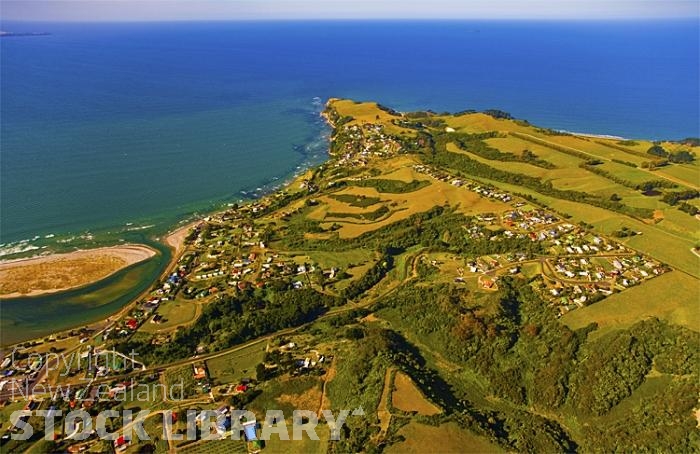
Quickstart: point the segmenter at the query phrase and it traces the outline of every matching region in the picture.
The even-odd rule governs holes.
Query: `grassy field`
[[[341,195],[337,195],[333,194],[328,197],[330,198],[349,205],[355,207],[365,208],[376,204],[380,201],[380,197],[374,197],[358,196],[350,194]]]
[[[597,303],[569,313],[562,317],[562,321],[572,329],[582,328],[592,322],[598,323],[599,329],[592,334],[595,338],[613,330],[627,327],[640,320],[650,317],[658,317],[672,323],[685,326],[696,331],[700,331],[700,313],[698,309],[700,282],[696,279],[681,272],[676,271],[662,275],[640,285],[613,295]]]
[[[429,180],[429,178],[416,172],[410,167],[402,167],[388,173],[383,174],[381,178],[385,179],[403,181],[401,182],[409,183],[416,180]],[[409,163],[403,164],[408,165]]]
[[[646,156],[628,153],[614,148],[602,145],[596,141],[600,139],[592,138],[588,138],[570,135],[572,136],[562,135],[564,136],[549,136],[541,137],[541,139],[554,144],[561,145],[576,150],[593,155],[605,160],[615,159],[632,162],[638,165],[645,161],[650,160]]]
[[[622,197],[625,202],[631,206],[648,207],[656,208],[660,203],[656,198],[646,197],[635,190],[621,185],[601,176],[574,165],[569,165],[552,169],[547,169],[523,162],[506,162],[489,160],[460,149],[454,144],[447,144],[447,151],[466,154],[472,159],[493,167],[512,172],[536,177],[544,181],[549,180],[555,188],[563,190],[571,190],[597,194],[607,198],[614,193]],[[614,163],[608,163],[624,168],[627,173],[636,169]],[[569,155],[552,150],[552,153],[557,153],[564,157]],[[646,180],[653,179],[647,175]]]
[[[416,213],[426,211],[437,205],[441,206],[447,204],[467,214],[496,211],[501,211],[507,208],[505,204],[481,197],[474,193],[444,182],[434,180],[410,168],[417,160],[405,156],[400,156],[382,161],[381,170],[390,170],[377,178],[408,183],[415,181],[427,181],[429,185],[408,193],[379,193],[375,188],[355,186],[349,181],[350,186],[334,193],[332,196],[318,197],[319,205],[307,217],[324,222],[323,227],[328,229],[334,222],[340,226],[338,233],[341,238],[352,238],[408,217]],[[390,208],[391,213],[375,221],[367,221],[354,218],[325,218],[332,213],[338,212],[343,213],[370,214],[377,209],[378,205],[366,207],[352,205],[343,201],[352,197],[361,198],[378,199],[380,203]]]
[[[424,397],[422,393],[408,376],[400,372],[395,375],[394,388],[391,396],[392,400],[392,405],[400,410],[408,412],[416,412],[421,415],[429,416],[439,414],[441,410]]]
[[[447,204],[466,214],[470,214],[486,212],[503,211],[508,205],[481,197],[477,194],[441,181],[433,181],[431,185],[409,194],[382,194],[382,199],[387,201],[395,211],[387,218],[377,222],[358,224],[344,223],[340,220],[336,221],[341,227],[339,231],[340,238],[352,238],[400,220],[405,219],[416,213],[427,211],[435,206],[441,206]],[[324,227],[328,227],[331,223],[327,223]]]
[[[700,242],[700,224],[697,218],[690,216],[686,213],[674,208],[668,208],[663,211],[664,218],[658,225],[658,226],[676,234],[686,236]]]
[[[321,398],[321,388],[322,382],[319,377],[312,376],[292,377],[284,376],[264,383],[258,388],[263,392],[249,404],[248,409],[256,413],[259,417],[263,417],[268,409],[282,410],[285,415],[291,415],[294,410],[303,410],[318,411]]]
[[[687,183],[690,186],[696,188],[700,185],[700,165],[697,161],[687,164],[676,164],[664,167],[657,170],[655,172],[662,176],[666,176],[680,180]]]
[[[358,263],[344,270],[353,277],[350,279],[345,279],[339,282],[334,286],[336,290],[340,291],[350,285],[352,282],[361,278],[376,263],[376,260],[369,260],[363,263]]]
[[[658,179],[658,178],[646,171],[615,162],[607,161],[597,166],[597,167],[613,174],[619,177],[634,183],[641,183],[646,181]]]
[[[544,146],[527,141],[511,135],[505,137],[488,139],[484,142],[503,152],[509,152],[517,155],[527,149],[534,153],[540,158],[552,163],[557,167],[562,168],[573,167],[577,167],[583,160],[574,156],[568,155]]]
[[[339,267],[345,269],[351,265],[357,265],[362,264],[373,259],[374,253],[365,249],[354,249],[349,251],[328,252],[326,251],[288,251],[283,254],[286,257],[291,257],[298,264],[305,263],[318,263],[322,268],[327,269],[333,267]]]
[[[190,365],[185,366],[179,367],[174,369],[170,369],[164,372],[165,385],[167,390],[177,390],[175,392],[180,392],[180,386],[185,398],[196,396],[200,391],[193,377],[194,368]]]
[[[386,452],[390,454],[436,452],[445,453],[477,453],[481,454],[505,452],[498,446],[493,444],[483,437],[471,433],[452,422],[441,425],[437,427],[416,422],[412,422],[399,430],[398,434],[406,439],[387,448]]]
[[[18,410],[22,410],[28,402],[21,400],[20,401],[8,403],[0,408],[0,434],[2,430],[8,427],[10,422],[10,417],[13,412]]]
[[[598,157],[604,160],[610,160],[615,159],[623,161],[631,162],[640,167],[642,163],[652,160],[652,156],[645,153],[640,154],[623,152],[615,148],[601,145],[601,139],[592,139],[575,136],[553,136],[539,138],[553,144],[560,145]],[[672,164],[652,172],[648,171],[638,170],[649,174],[649,179],[664,178],[679,184],[684,184],[695,189],[698,188],[699,167],[697,161],[690,164]],[[677,150],[683,148],[689,148],[676,144],[666,143],[665,147],[669,150]],[[697,146],[692,149],[696,154],[699,150]]]
[[[263,453],[266,454],[309,454],[307,453],[323,454],[328,451],[328,442],[330,435],[330,430],[326,424],[319,423],[315,431],[319,439],[318,441],[311,440],[306,433],[302,433],[302,440],[293,440],[293,435],[291,425],[291,421],[287,421],[290,437],[290,441],[282,441],[273,436],[271,440],[267,441]]]
[[[662,226],[666,221],[657,226],[640,223],[633,223],[616,219],[618,225],[627,224],[633,225],[636,230],[643,232],[643,235],[638,235],[623,242],[633,248],[647,253],[652,256],[681,270],[696,277],[700,277],[700,258],[691,252],[691,248],[697,244],[697,240],[693,235],[698,231],[684,232],[670,232]],[[594,224],[606,233],[611,233],[607,230],[602,222],[601,225]]]
[[[522,126],[511,120],[500,120],[488,115],[481,113],[474,113],[465,115],[445,117],[443,116],[435,117],[445,121],[448,126],[453,128],[460,132],[471,133],[475,133],[493,131],[513,131],[530,133],[532,128],[526,126]]]
[[[381,122],[385,127],[387,131],[393,134],[403,134],[409,136],[415,135],[415,131],[407,128],[403,128],[392,124],[390,120],[401,117],[396,117],[378,107],[377,103],[373,102],[357,102],[350,100],[338,100],[333,103],[334,107],[341,116],[350,116],[355,119],[347,124],[349,125]]]
[[[197,316],[200,312],[198,308],[200,303],[192,300],[176,299],[177,300],[162,302],[158,309],[157,313],[163,317],[163,322],[158,324],[147,322],[143,324],[140,330],[146,333],[152,333],[170,330],[194,322]]]
[[[262,362],[265,348],[265,343],[256,343],[244,349],[237,351],[209,360],[206,362],[210,377],[216,384],[231,383],[237,382],[244,378],[254,376],[256,365]]]

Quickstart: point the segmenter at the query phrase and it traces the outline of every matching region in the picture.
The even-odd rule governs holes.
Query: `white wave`
[[[26,245],[17,245],[13,246],[0,248],[0,257],[5,256],[19,254],[29,252],[34,250],[41,249],[37,246],[31,245],[24,246]]]
[[[149,225],[137,226],[124,229],[127,231],[136,231],[149,229],[155,227],[155,224],[151,224]]]

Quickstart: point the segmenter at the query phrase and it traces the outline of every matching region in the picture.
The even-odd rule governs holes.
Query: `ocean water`
[[[90,232],[118,235],[123,229],[152,225],[161,229],[194,212],[212,209],[279,182],[303,166],[324,160],[326,130],[318,114],[328,96],[377,101],[400,110],[431,109],[435,111],[498,108],[546,127],[627,137],[676,138],[699,135],[698,24],[695,20],[663,22],[299,22],[87,24],[31,23],[2,23],[2,30],[50,32],[49,36],[1,38],[0,43],[0,146],[0,243],[17,248],[16,241],[41,236],[38,245]]]

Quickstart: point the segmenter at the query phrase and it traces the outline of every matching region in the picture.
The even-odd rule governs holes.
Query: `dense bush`
[[[217,351],[282,329],[301,325],[313,320],[341,301],[337,298],[307,289],[270,292],[269,296],[259,297],[251,293],[244,293],[237,296],[225,296],[214,303],[205,305],[202,314],[193,325],[178,330],[171,342],[161,345],[153,346],[135,337],[130,340],[118,343],[115,348],[126,354],[134,350],[145,363],[158,364],[192,356],[200,345],[208,351]]]

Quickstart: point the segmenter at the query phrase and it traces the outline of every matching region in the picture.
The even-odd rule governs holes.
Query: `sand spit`
[[[80,250],[73,252],[12,260],[0,262],[0,298],[12,298],[41,295],[63,291],[76,288],[93,283],[131,265],[148,259],[157,254],[155,250],[143,245],[131,244],[84,250]]]

